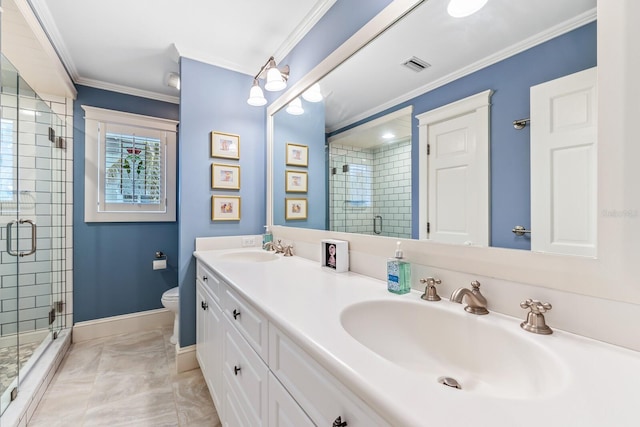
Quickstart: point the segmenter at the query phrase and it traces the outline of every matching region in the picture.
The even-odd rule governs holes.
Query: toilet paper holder
[[[162,260],[166,260],[167,258],[167,256],[161,251],[156,251],[155,254],[155,259]]]

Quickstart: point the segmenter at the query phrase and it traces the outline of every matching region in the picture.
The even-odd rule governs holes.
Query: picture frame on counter
[[[213,189],[240,190],[240,165],[234,165],[213,163],[211,166],[211,185]]]
[[[239,160],[240,158],[240,135],[213,131],[211,133],[211,157],[218,158],[223,158]]]
[[[211,197],[211,217],[212,221],[239,221],[241,217],[241,198],[238,196],[225,196],[215,195]]]
[[[325,239],[321,241],[321,267],[332,270],[336,272],[344,272],[349,271],[349,256],[348,243],[347,241],[332,239]]]

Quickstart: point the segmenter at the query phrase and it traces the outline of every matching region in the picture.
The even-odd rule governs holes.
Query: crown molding
[[[318,0],[312,9],[286,39],[274,53],[274,57],[278,63],[283,60],[304,37],[320,20],[326,13],[336,2],[338,0]]]
[[[170,103],[179,104],[180,96],[172,96],[150,91],[143,90],[130,87],[106,82],[98,80],[83,78],[78,78],[76,81],[77,84],[91,87],[99,89],[107,90],[124,94],[146,98]]]
[[[486,57],[472,64],[447,75],[433,82],[424,85],[355,116],[350,117],[327,129],[328,132],[333,132],[388,109],[445,85],[515,55],[596,20],[598,15],[595,8],[537,34],[523,41],[510,46],[492,55]]]

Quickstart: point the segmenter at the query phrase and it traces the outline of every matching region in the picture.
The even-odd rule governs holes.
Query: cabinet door
[[[310,419],[272,373],[269,373],[269,427],[315,427]]]
[[[197,286],[196,287],[196,356],[202,372],[206,379],[212,373],[207,364],[206,350],[207,346],[207,336],[206,313],[205,307],[207,303],[206,294],[200,282],[196,281]]]
[[[208,385],[213,400],[217,407],[221,407],[222,387],[223,329],[222,318],[223,314],[221,309],[214,300],[210,300],[206,314],[206,339],[208,343],[206,347],[207,353],[207,363],[210,368]]]

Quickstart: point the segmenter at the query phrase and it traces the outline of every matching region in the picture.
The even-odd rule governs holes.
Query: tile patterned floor
[[[34,343],[22,344],[18,346],[13,346],[0,348],[0,394],[4,393],[7,388],[15,378],[18,372],[18,366],[16,363],[16,358],[19,354],[18,360],[20,369],[26,363],[35,350],[39,345],[39,343]],[[19,347],[19,352],[16,351]]]
[[[117,336],[108,338],[73,344],[28,425],[32,427],[77,426],[121,426],[152,427],[169,426],[210,427],[221,426],[218,416],[201,373],[198,369],[179,374],[175,374],[175,348],[168,342],[172,332],[171,327],[157,330]]]

